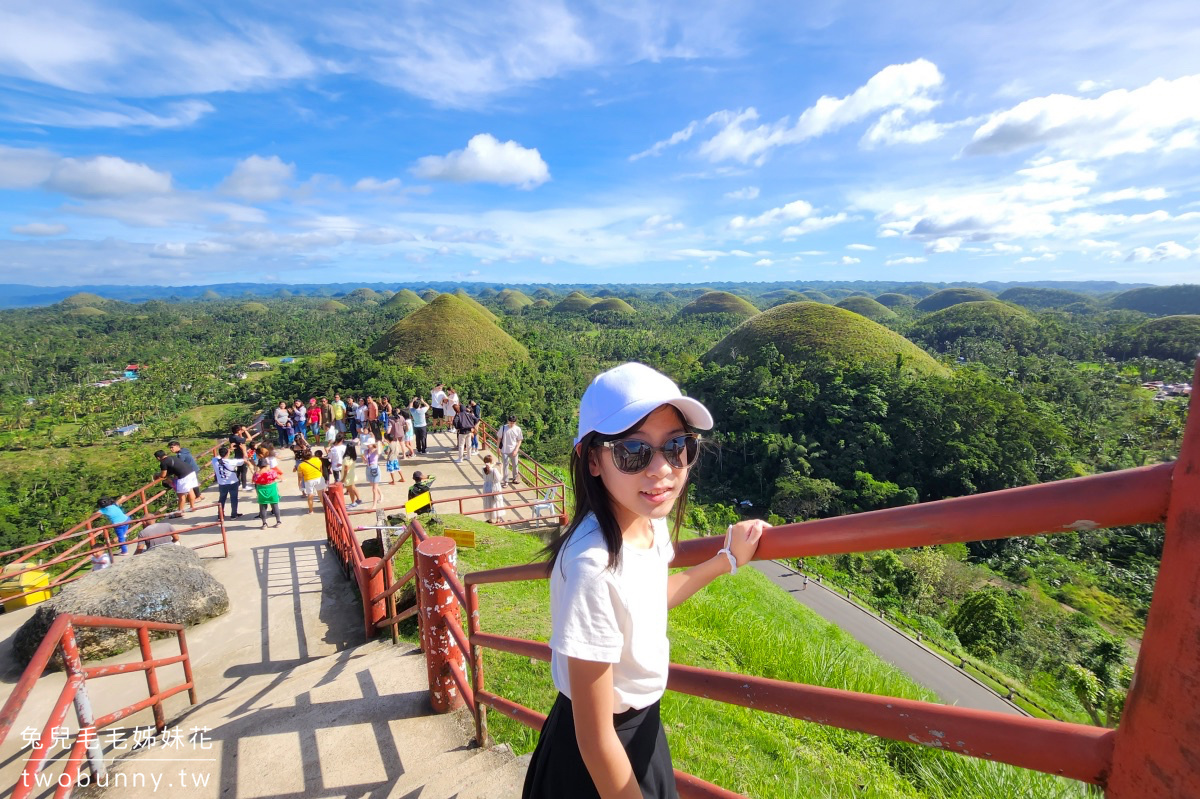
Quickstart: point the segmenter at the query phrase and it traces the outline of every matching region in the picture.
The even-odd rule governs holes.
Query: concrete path
[[[881,658],[905,672],[915,681],[934,692],[947,704],[1019,715],[1026,715],[1023,711],[942,658],[922,646],[898,630],[849,600],[811,579],[805,589],[802,575],[776,562],[767,561],[752,564],[773,582],[789,593],[799,602],[842,629],[865,645]]]
[[[409,648],[366,642],[360,601],[325,542],[324,520],[319,507],[310,515],[291,472],[290,452],[281,452],[281,527],[261,529],[252,490],[240,494],[242,518],[227,522],[230,556],[224,559],[218,546],[197,551],[212,574],[230,593],[230,611],[186,632],[200,704],[192,709],[184,693],[165,701],[169,729],[177,726],[184,741],[180,746],[144,748],[131,757],[135,727],[152,725],[150,709],[129,717],[100,735],[109,760],[120,757],[113,774],[142,782],[144,789],[121,790],[120,796],[156,795],[174,780],[172,795],[195,797],[423,797],[511,796],[517,794],[524,766],[506,753],[468,749],[472,733],[458,719],[430,715],[423,660]],[[65,681],[61,672],[41,677],[0,754],[0,791],[15,783],[29,753],[21,731],[43,726]],[[431,435],[429,455],[402,462],[407,481],[415,468],[437,476],[438,496],[456,496],[480,491],[480,459],[454,464],[448,434]],[[90,699],[98,716],[146,698],[145,676],[138,672],[89,682]],[[11,638],[32,609],[0,615],[0,695],[6,696],[22,672],[11,656]],[[402,504],[410,482],[381,486],[382,505]],[[182,682],[181,666],[159,669],[161,687]],[[184,535],[185,546],[220,540],[216,534],[203,531]],[[174,637],[154,643],[155,656],[178,654]],[[358,484],[369,508],[371,495],[363,464],[358,465]],[[464,780],[474,774],[470,787],[444,779],[448,772]],[[128,662],[139,659],[128,652],[104,662]],[[482,500],[470,500],[464,509],[482,508]],[[181,525],[208,512],[185,516]],[[67,715],[72,730],[76,729],[73,711]]]

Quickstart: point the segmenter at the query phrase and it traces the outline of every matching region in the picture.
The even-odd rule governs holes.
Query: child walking
[[[396,436],[389,434],[386,437],[388,442],[385,449],[386,469],[390,479],[390,485],[396,485],[396,475],[399,474],[400,482],[404,482],[404,477],[401,471],[400,459],[401,455],[401,445]]]
[[[484,508],[488,511],[484,515],[485,522],[499,522],[504,520],[504,509],[505,505],[503,497],[491,494],[504,490],[504,486],[501,480],[501,472],[493,461],[492,455],[488,454],[483,456],[483,478]]]
[[[698,455],[699,439],[694,430],[712,428],[712,417],[702,403],[682,395],[672,380],[644,365],[629,362],[599,375],[583,395],[571,464],[576,500],[572,523],[546,547],[551,560],[552,676],[559,694],[542,729],[524,784],[523,798],[578,797],[678,797],[669,750],[659,715],[659,701],[665,689],[669,662],[667,612],[720,575],[733,572],[753,558],[766,524],[757,520],[739,522],[728,529],[724,549],[708,560],[673,576],[667,572],[674,550],[667,519],[673,510],[675,535],[684,515],[689,472]]]
[[[256,498],[260,508],[259,516],[263,530],[267,527],[266,514],[269,506],[274,515],[276,528],[282,525],[279,510],[280,501],[278,484],[282,477],[282,472],[275,465],[265,465],[256,472],[253,480],[256,492]]]

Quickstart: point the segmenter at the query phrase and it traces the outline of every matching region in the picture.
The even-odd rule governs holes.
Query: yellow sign
[[[450,537],[458,547],[474,548],[475,544],[475,536],[474,532],[468,530],[452,529],[446,529],[442,532],[446,537]]]
[[[406,513],[413,513],[422,508],[431,506],[431,493],[427,491],[408,500],[404,507]]]

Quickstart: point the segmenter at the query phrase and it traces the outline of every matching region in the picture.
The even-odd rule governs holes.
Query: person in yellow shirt
[[[304,496],[308,507],[308,513],[314,513],[313,497],[317,496],[320,501],[320,492],[324,490],[325,484],[323,477],[323,452],[319,449],[314,452],[308,450],[303,454],[296,467],[298,472],[301,492]]]
[[[330,404],[330,409],[332,420],[338,432],[346,432],[345,420],[346,410],[346,406],[339,394],[335,394],[334,402]]]

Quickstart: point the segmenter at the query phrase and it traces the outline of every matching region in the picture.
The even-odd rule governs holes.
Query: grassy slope
[[[725,314],[732,314],[745,318],[753,317],[758,313],[758,309],[748,301],[741,297],[722,291],[711,291],[700,296],[680,311],[681,316],[716,313]]]
[[[1081,796],[1077,785],[1044,776],[688,696],[668,692],[663,701],[663,715],[676,767],[752,797],[910,797]],[[674,662],[840,688],[929,700],[932,696],[837,628],[821,620],[754,570],[746,569],[734,578],[721,578],[671,613],[669,632]],[[481,625],[489,632],[547,641],[550,632],[548,582],[540,581],[481,586]],[[555,695],[547,663],[490,651],[484,653],[487,689],[546,713]],[[459,573],[532,561],[542,545],[537,537],[447,515],[446,525],[475,530],[477,547],[459,550]],[[494,712],[488,715],[491,736],[521,752],[530,751],[537,741],[535,732]],[[410,554],[402,553],[397,560],[398,571],[411,566]],[[415,640],[415,627],[410,625],[407,637]]]
[[[528,358],[528,353],[523,346],[470,304],[451,294],[442,294],[425,306],[408,314],[385,333],[371,347],[372,354],[394,357],[404,362],[426,355],[446,368],[446,374],[462,375],[475,369],[503,369],[515,361]]]
[[[839,362],[869,362],[892,365],[898,353],[902,356],[907,367],[920,373],[942,373],[945,369],[917,345],[883,326],[845,309],[813,302],[803,302],[778,306],[751,318],[732,331],[704,357],[726,363],[735,351],[749,355],[768,343],[773,344],[786,356],[797,360],[827,356]]]

